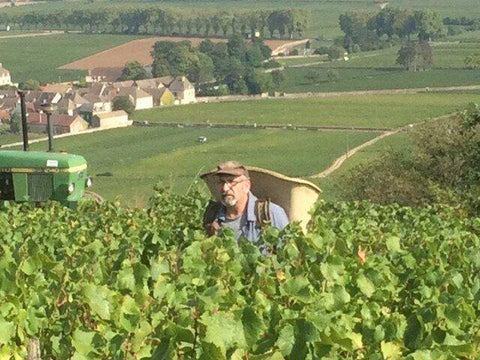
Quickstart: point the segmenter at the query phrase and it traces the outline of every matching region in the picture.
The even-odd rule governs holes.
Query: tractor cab
[[[37,203],[49,200],[56,200],[70,206],[75,204],[84,194],[85,188],[91,186],[91,180],[87,175],[87,162],[82,156],[64,153],[30,152],[5,150],[0,152],[0,200],[11,200],[21,202],[32,202]]]

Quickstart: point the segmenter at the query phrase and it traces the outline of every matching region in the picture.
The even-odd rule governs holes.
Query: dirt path
[[[346,153],[335,160],[332,165],[325,170],[317,174],[312,175],[307,177],[313,179],[324,178],[326,177],[341,167],[344,162],[359,151],[365,148],[374,144],[380,140],[386,137],[397,134],[398,132],[413,128],[414,127],[420,125],[420,122],[415,124],[410,124],[391,131],[386,131],[381,135],[354,148],[350,150]],[[436,121],[450,117],[456,113],[444,115],[435,118],[429,121]]]
[[[51,32],[32,33],[24,34],[8,35],[4,36],[0,36],[0,39],[17,38],[33,37],[44,36],[54,35],[64,33],[64,31],[49,31]]]
[[[377,137],[358,146],[350,150],[346,153],[335,160],[331,166],[325,170],[317,174],[308,177],[314,179],[326,177],[342,166],[345,161],[356,153],[366,147],[370,146],[374,144],[385,137],[393,135],[402,130],[398,129],[394,131],[388,131]]]

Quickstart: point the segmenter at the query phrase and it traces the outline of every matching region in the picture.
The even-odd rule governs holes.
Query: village
[[[47,115],[42,106],[48,105],[54,109],[51,116],[54,134],[77,133],[92,128],[110,128],[127,126],[133,124],[125,110],[116,110],[113,102],[121,97],[127,98],[133,105],[134,110],[140,110],[163,106],[196,103],[195,88],[185,76],[169,76],[140,80],[121,81],[121,70],[109,68],[98,68],[89,70],[85,80],[89,87],[80,87],[75,83],[52,83],[41,86],[39,90],[24,90],[26,107],[28,131],[34,133],[46,133]],[[20,116],[21,112],[20,97],[17,91],[13,89],[0,90],[0,121],[8,124],[15,115]],[[0,64],[0,87],[13,87],[17,85],[12,82],[10,72]]]

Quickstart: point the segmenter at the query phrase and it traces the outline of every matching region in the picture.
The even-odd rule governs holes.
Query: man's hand
[[[220,222],[219,224],[218,220],[215,220],[207,226],[206,231],[208,236],[212,236],[218,234],[221,227]]]

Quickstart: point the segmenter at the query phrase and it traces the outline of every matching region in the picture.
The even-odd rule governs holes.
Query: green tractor
[[[40,204],[50,200],[58,201],[70,207],[75,207],[78,201],[87,193],[85,189],[92,185],[92,179],[87,176],[87,162],[82,156],[71,154],[54,152],[53,143],[53,127],[49,118],[54,110],[51,104],[45,104],[44,109],[47,115],[47,131],[49,139],[49,152],[28,151],[28,139],[24,93],[19,91],[21,101],[23,144],[24,151],[14,150],[0,150],[0,200],[10,200],[20,202],[29,202]],[[96,198],[96,194],[90,193]]]

